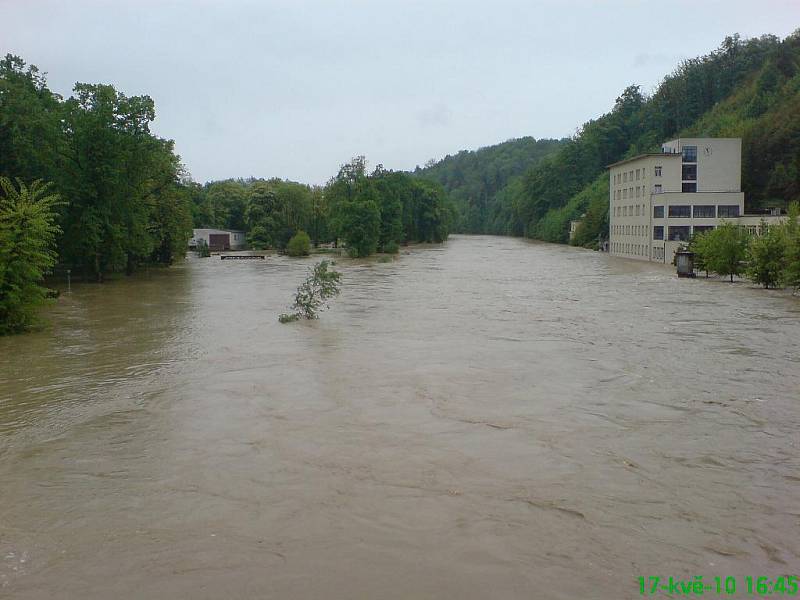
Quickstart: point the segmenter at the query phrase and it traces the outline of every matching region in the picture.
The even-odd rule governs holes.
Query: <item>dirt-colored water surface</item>
[[[0,597],[13,599],[432,598],[638,598],[638,576],[798,575],[800,548],[800,299],[738,283],[677,280],[671,269],[616,259],[598,253],[507,238],[455,236],[445,246],[410,249],[390,263],[341,261],[343,292],[319,321],[281,325],[277,320],[313,260],[224,261],[191,257],[178,266],[103,285],[76,285],[48,311],[49,329],[0,340]]]

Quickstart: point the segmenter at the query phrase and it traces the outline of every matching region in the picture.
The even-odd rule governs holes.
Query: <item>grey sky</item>
[[[87,0],[0,0],[0,53],[13,52],[48,72],[51,88],[67,96],[76,81],[111,83],[129,95],[148,94],[154,98],[158,115],[154,131],[176,141],[177,151],[197,181],[238,176],[280,177],[321,184],[353,155],[365,154],[370,164],[383,163],[387,168],[410,169],[428,159],[521,136],[556,137],[571,135],[581,123],[608,110],[625,85],[639,83],[649,92],[682,58],[703,54],[718,46],[724,36],[738,31],[744,38],[769,32],[783,37],[800,26],[800,0],[616,0],[434,0],[394,2],[253,1]]]

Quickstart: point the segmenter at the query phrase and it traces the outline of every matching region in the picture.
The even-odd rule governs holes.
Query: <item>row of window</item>
[[[637,186],[634,188],[632,187],[614,191],[614,199],[619,200],[631,198],[637,197],[635,198],[645,197],[646,193],[646,186]],[[654,187],[660,187],[659,185]]]
[[[630,205],[614,207],[614,213],[613,213],[615,217],[638,216],[642,216],[646,214],[645,204],[638,205]]]
[[[738,218],[740,213],[738,205],[670,205],[668,208],[668,217],[673,218]],[[664,206],[653,206],[653,218],[659,219],[664,217]]]
[[[690,240],[692,233],[699,234],[714,229],[714,226],[694,226],[694,229],[690,226],[669,226],[667,230],[667,239],[670,241],[680,241],[685,242]],[[664,226],[653,226],[653,240],[664,240]]]
[[[619,235],[647,236],[647,225],[612,225],[612,234]]]
[[[636,244],[630,243],[616,242],[611,245],[612,252],[622,254],[627,254],[637,256],[647,256],[647,244]]]
[[[739,205],[670,205],[668,208],[668,217],[673,218],[738,218],[740,215]],[[644,216],[646,213],[644,204],[638,204],[634,205],[630,205],[613,207],[613,217]],[[653,218],[659,219],[664,218],[664,205],[658,205],[653,207]]]
[[[648,256],[647,251],[649,247],[645,244],[638,244],[618,242],[611,243],[611,252],[619,254],[627,254],[635,256]],[[665,250],[663,246],[652,246],[651,256],[653,260],[658,260],[663,261],[665,256]]]
[[[641,168],[616,174],[613,180],[614,185],[636,181],[644,180],[646,177],[646,168]],[[662,166],[654,166],[654,177],[662,177]]]

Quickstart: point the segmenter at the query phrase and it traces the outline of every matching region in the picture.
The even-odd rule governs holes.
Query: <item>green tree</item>
[[[785,265],[782,280],[785,285],[796,289],[800,289],[800,203],[794,203],[790,206],[789,215],[789,220],[785,227]]]
[[[0,187],[5,195],[0,200],[0,334],[4,334],[22,331],[33,323],[36,309],[46,297],[46,290],[41,284],[45,274],[55,263],[56,255],[54,248],[56,237],[60,230],[56,222],[57,214],[55,210],[60,201],[59,196],[49,192],[50,185],[37,180],[28,186],[18,180],[18,190],[7,177],[0,177]]]
[[[374,185],[369,179],[366,172],[366,160],[362,155],[341,166],[337,176],[330,181],[326,188],[326,195],[330,210],[330,218],[331,224],[338,238],[344,241],[351,256],[356,257],[368,256],[376,251],[380,236],[381,216],[379,206],[379,198]]]
[[[140,263],[155,259],[170,262],[190,233],[190,213],[186,196],[176,193],[181,169],[171,141],[155,137],[149,132],[149,125],[155,117],[153,101],[147,96],[128,97],[107,85],[75,84],[75,95],[64,104],[65,164],[59,187],[62,195],[71,201],[63,217],[65,234],[60,245],[61,259],[69,266],[82,269],[86,276],[101,282],[107,272],[123,270],[130,273]]]
[[[367,187],[357,193],[353,199],[344,202],[339,205],[338,223],[342,238],[347,246],[350,257],[367,257],[376,251],[380,235],[380,211],[376,200],[377,196],[373,189]]]
[[[286,214],[274,189],[266,182],[257,182],[252,187],[248,204],[245,215],[245,221],[248,228],[247,240],[249,245],[256,249],[275,248],[283,250],[293,234],[286,218]]]
[[[403,240],[403,199],[408,187],[407,183],[411,179],[406,173],[397,173],[383,169],[382,165],[378,165],[371,176],[371,180],[377,193],[380,216],[380,231],[378,243],[378,248],[382,251],[397,249]]]
[[[45,75],[34,65],[28,65],[19,57],[8,54],[0,62],[0,176],[18,177],[24,181],[39,179],[53,182],[62,171],[64,144],[61,120],[62,116],[62,98],[48,89]]]
[[[695,270],[705,271],[707,277],[709,276],[708,255],[709,240],[712,239],[705,233],[696,233],[692,235],[686,250],[694,253],[693,262]]]
[[[732,283],[734,276],[740,276],[744,269],[744,261],[747,260],[749,236],[743,228],[731,222],[726,222],[715,229],[705,234],[705,243],[706,263],[709,269],[723,277],[729,276]]]
[[[240,230],[245,230],[246,220],[245,214],[248,202],[248,189],[241,181],[229,180],[211,182],[206,188],[200,213],[200,222],[198,226],[212,228]]]
[[[749,249],[749,264],[747,270],[748,277],[766,288],[777,287],[784,276],[786,263],[785,262],[786,240],[784,228],[777,225],[769,227],[762,221],[761,229],[763,235],[754,237],[750,240]]]

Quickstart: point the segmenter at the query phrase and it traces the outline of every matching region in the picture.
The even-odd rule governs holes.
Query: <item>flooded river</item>
[[[413,248],[392,263],[341,261],[343,292],[319,321],[281,325],[277,321],[312,261],[273,257],[261,262],[190,258],[181,265],[101,286],[77,285],[48,312],[49,330],[0,340],[0,597],[17,599],[418,598],[638,598],[638,576],[693,577],[799,574],[800,542],[800,299],[739,284],[677,280],[668,268],[611,258],[598,253],[507,238],[454,236],[444,247]]]

